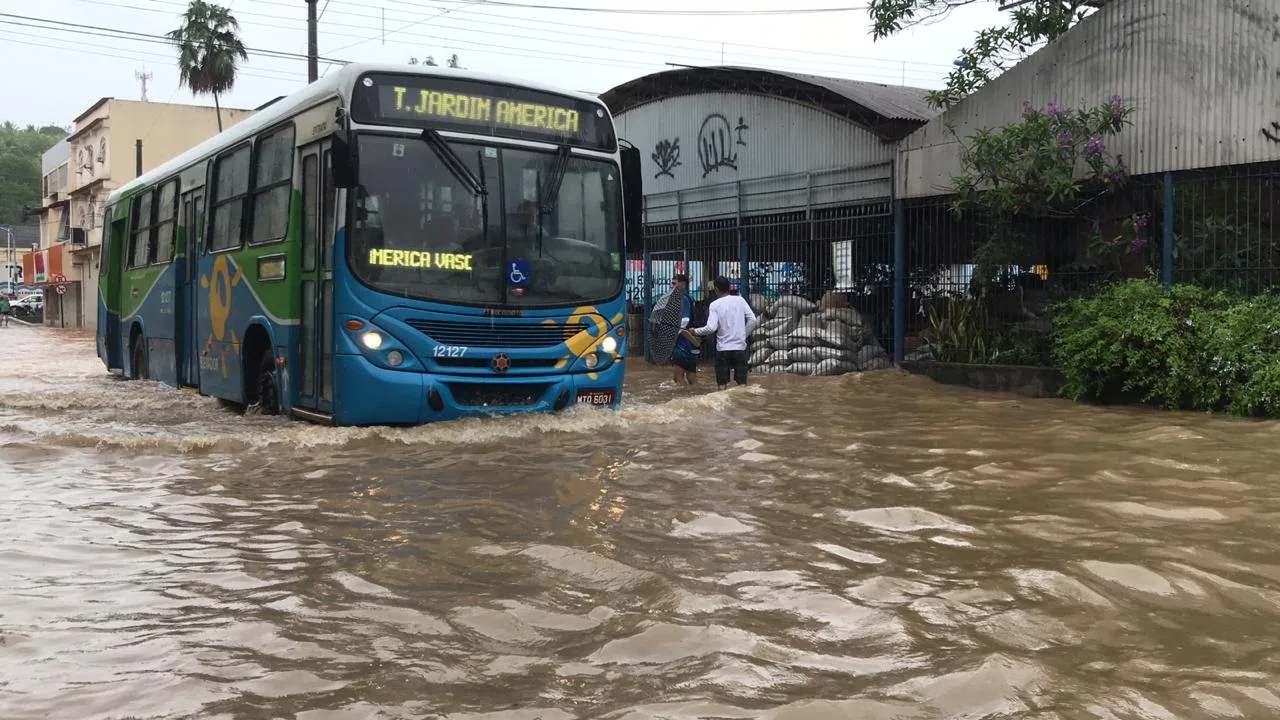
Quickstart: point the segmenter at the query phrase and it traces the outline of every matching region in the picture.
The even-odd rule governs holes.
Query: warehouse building
[[[718,274],[745,285],[752,295],[803,294],[812,298],[833,289],[845,292],[869,320],[884,325],[878,332],[889,344],[893,261],[892,177],[897,141],[924,125],[932,115],[923,89],[742,67],[677,68],[641,77],[609,90],[601,96],[614,114],[620,136],[638,148],[644,161],[646,257],[629,259],[629,298],[637,310],[644,307],[647,282],[650,299],[665,293],[676,271],[688,272],[696,287]]]

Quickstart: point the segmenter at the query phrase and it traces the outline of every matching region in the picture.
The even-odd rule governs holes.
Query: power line
[[[459,41],[452,38],[446,38],[437,36],[419,35],[424,38],[442,40],[460,47],[477,46],[491,54],[534,59],[561,58],[571,59],[577,62],[586,60],[598,65],[609,65],[615,67],[631,69],[640,68],[649,68],[660,64],[656,61],[644,64],[633,62],[620,62],[601,59],[593,56],[577,55],[540,51],[524,48],[527,52],[522,53],[509,51],[495,52],[494,48],[503,49],[509,46],[489,43],[480,43],[469,41]],[[94,3],[129,9],[138,9],[131,6],[117,5],[105,2]],[[296,29],[277,25],[261,23],[265,27],[277,27],[285,29]],[[325,60],[335,64],[345,64],[349,61],[335,60]],[[306,56],[287,54],[293,57],[304,57]]]
[[[129,50],[112,46],[33,35],[26,35],[9,31],[0,31],[7,32],[9,36],[24,39],[9,39],[15,44],[84,54],[133,62],[144,62],[150,59],[157,58],[172,60],[169,56],[135,50]],[[293,78],[263,75],[258,72],[238,70],[236,75],[276,81],[286,81]],[[62,44],[54,45],[30,42],[31,38]],[[263,68],[262,72],[272,72],[283,73],[284,71]],[[98,50],[110,50],[114,53],[105,53]],[[132,54],[126,55],[117,54],[122,51]]]
[[[528,48],[515,48],[536,53],[535,55],[511,52],[509,44],[495,45],[460,39],[456,36],[448,37],[418,33],[403,33],[402,36],[439,41],[451,46],[478,45],[491,54],[544,59],[550,57],[562,57],[576,61],[584,59],[590,60],[596,64],[632,68],[651,68],[660,61],[656,60],[645,62],[622,62],[578,55],[544,51]],[[890,64],[892,67],[859,67],[863,76],[870,75],[881,79],[905,82],[910,79],[920,82],[936,79],[937,73],[932,68],[950,67],[950,65],[934,65],[876,58],[862,58],[829,54],[833,57]],[[847,73],[848,63],[829,61],[806,61],[776,56],[767,56],[754,53],[738,53],[741,57],[749,59],[752,64],[768,64],[779,61],[785,63],[793,69],[802,70],[817,74],[834,72],[834,68],[839,67],[842,74]],[[619,39],[614,43],[627,43],[645,47],[668,47],[679,50],[689,59],[702,63],[712,63],[712,53],[718,56],[720,49],[698,48],[667,43],[657,43],[631,39]],[[520,28],[526,32],[518,34],[486,30],[485,35],[511,37],[529,40],[554,39],[531,36],[527,25],[460,18],[455,18],[454,23],[482,24],[487,27],[492,26]],[[594,47],[637,54],[657,55],[653,51],[646,49],[619,48],[617,44],[604,44],[575,39],[575,44],[585,48]],[[240,14],[295,23],[303,21],[298,17],[285,17],[269,14],[246,11]],[[154,8],[139,8],[98,0],[81,0],[84,2],[147,12],[165,12]],[[335,5],[335,12],[346,16],[377,19],[371,16],[339,9]],[[295,27],[256,22],[260,26],[294,30]],[[371,27],[344,23],[344,28],[377,30]],[[329,37],[353,37],[347,34],[324,31]],[[450,24],[465,32],[475,32],[465,25]],[[262,4],[279,5],[283,7],[293,7],[282,3],[263,0]],[[170,5],[164,0],[147,0],[158,5]],[[505,17],[473,12],[469,11],[470,15],[484,15],[488,17]],[[353,45],[377,38],[369,37],[357,41]],[[606,37],[598,37],[606,43],[615,39]],[[663,53],[662,61],[670,60],[670,56]],[[798,52],[782,48],[777,49],[786,52]],[[502,48],[501,52],[495,52],[492,48]],[[695,58],[693,54],[698,53],[704,56]],[[603,28],[590,28],[598,32]],[[339,47],[339,51],[352,45]],[[574,27],[590,27],[569,24]],[[563,30],[557,30],[563,36]]]
[[[433,19],[441,17],[457,10],[463,9],[482,0],[469,0],[468,4],[457,7],[446,9],[433,15],[427,16],[417,21],[411,22],[389,33],[383,32],[381,37],[385,38],[389,34],[395,34],[426,22]],[[360,40],[350,44],[339,47],[333,52],[339,52],[378,38],[377,37]],[[383,18],[385,23],[385,12],[384,10]]]
[[[497,7],[505,7],[517,9],[529,9],[637,15],[696,16],[746,16],[799,15],[866,11],[868,6],[846,6],[840,7],[744,10],[665,10],[641,8],[613,8],[554,5],[510,2],[503,0],[481,0],[481,4]],[[436,0],[440,2],[464,2],[467,0]]]
[[[474,46],[482,48],[492,54],[537,59],[545,59],[549,57],[559,57],[579,61],[587,60],[597,65],[607,65],[631,69],[642,67],[648,68],[660,64],[656,61],[646,64],[621,62],[606,60],[593,56],[548,52],[525,48],[519,48],[529,51],[524,53],[506,51],[502,52],[494,52],[493,48],[504,49],[509,46],[490,43],[482,43],[470,41],[459,41],[455,39],[428,35],[418,35],[428,39],[442,40],[461,47]],[[95,3],[130,9],[138,9],[131,6],[117,5],[105,2]],[[340,60],[323,60],[335,64],[346,64],[350,61]],[[296,29],[277,25],[261,23],[264,27],[278,27],[286,29]],[[291,57],[305,58],[305,56],[288,53],[281,54]],[[153,38],[158,36],[147,36]]]
[[[717,53],[723,41],[602,27],[597,25],[578,24],[553,20],[540,20],[532,18],[514,18],[509,15],[487,13],[468,8],[466,18],[454,16],[451,22],[493,25],[525,29],[529,23],[549,26],[560,32],[567,27],[587,30],[595,34],[606,32],[622,34],[629,37],[642,36],[706,44],[712,46],[706,49],[663,43],[648,43],[644,41],[628,40],[623,41]],[[748,48],[802,54],[808,56],[823,56],[838,60],[890,63],[900,67],[904,63],[910,66],[951,69],[952,63],[928,63],[834,53],[737,42],[726,42],[727,47]],[[432,7],[405,0],[385,0],[390,4],[406,6],[416,12]],[[364,9],[377,9],[372,6],[348,0],[344,5]],[[494,18],[506,20],[519,20],[519,23],[504,23],[485,20],[471,20],[477,18]],[[283,7],[293,7],[285,3],[268,0],[259,0],[259,4],[275,5]],[[342,12],[347,15],[355,17],[372,17],[358,13]],[[398,11],[407,13],[412,11],[407,9]],[[444,2],[447,0],[429,0],[435,2]],[[161,0],[148,0],[152,2],[161,2]]]
[[[12,20],[6,21],[6,24],[45,30],[68,32],[120,39],[129,39],[141,42],[149,42],[173,45],[174,41],[166,36],[69,22],[0,12],[0,18],[16,18],[20,20],[46,24],[40,25]],[[245,47],[247,53],[286,59],[307,59],[307,55],[266,49]],[[348,65],[349,61],[326,58],[318,58],[322,62]],[[46,27],[52,25],[58,27]],[[70,30],[64,28],[75,28]]]

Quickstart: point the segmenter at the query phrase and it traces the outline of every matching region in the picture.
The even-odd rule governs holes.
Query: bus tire
[[[278,415],[280,411],[280,398],[276,376],[276,369],[274,353],[272,348],[268,348],[261,353],[255,374],[251,379],[253,391],[251,397],[253,401],[245,406],[245,415]]]
[[[142,380],[147,380],[149,376],[147,362],[145,342],[141,333],[135,333],[131,346],[131,355],[132,375],[133,379]]]

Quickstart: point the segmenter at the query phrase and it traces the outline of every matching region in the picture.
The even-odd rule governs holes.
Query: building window
[[[245,202],[249,192],[250,175],[251,145],[246,144],[217,160],[215,166],[214,191],[212,201],[210,248],[214,252],[241,247]]]
[[[294,127],[290,124],[259,139],[255,159],[251,244],[264,244],[282,240],[287,233],[291,202],[294,147]]]
[[[150,260],[154,264],[168,263],[173,259],[177,206],[177,189],[178,181],[174,179],[165,183],[158,192],[158,202],[156,212],[156,236],[154,257]]]

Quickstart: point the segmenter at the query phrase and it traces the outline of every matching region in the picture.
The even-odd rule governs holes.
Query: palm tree
[[[238,21],[226,8],[199,0],[193,0],[182,17],[184,25],[166,34],[178,49],[178,64],[180,72],[180,84],[185,85],[195,94],[211,94],[214,100],[219,132],[223,130],[220,113],[219,95],[230,91],[235,84],[238,61],[247,59],[247,51],[237,35]]]

